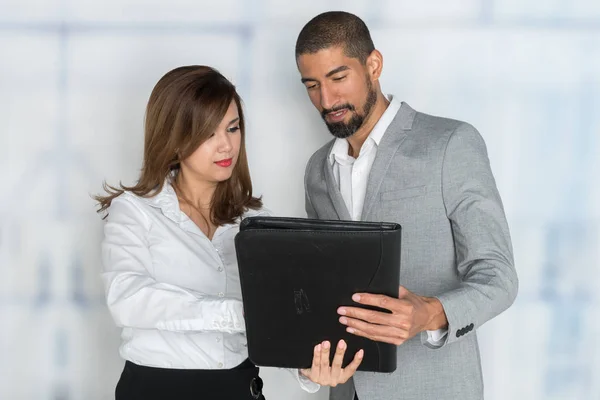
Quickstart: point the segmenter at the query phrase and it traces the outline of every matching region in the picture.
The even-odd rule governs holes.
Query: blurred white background
[[[193,64],[213,65],[236,83],[245,102],[248,121],[248,149],[256,194],[263,194],[266,205],[281,215],[304,216],[302,178],[307,157],[330,137],[300,83],[294,60],[294,42],[302,26],[316,14],[330,9],[354,12],[365,20],[384,59],[383,88],[422,112],[468,121],[480,130],[487,143],[492,165],[510,223],[521,285],[515,306],[479,330],[487,400],[600,399],[600,354],[597,310],[600,294],[600,0],[352,0],[342,1],[226,0],[214,1],[170,0],[0,0],[0,313],[0,399],[86,400],[111,399],[123,363],[118,354],[119,334],[108,313],[99,276],[99,246],[102,224],[89,195],[100,190],[102,181],[133,183],[141,165],[144,108],[152,87],[163,74],[177,66]],[[288,373],[265,369],[266,399],[327,399],[327,389],[311,396],[302,392]]]

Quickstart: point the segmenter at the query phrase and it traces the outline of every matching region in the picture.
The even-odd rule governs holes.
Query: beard
[[[370,114],[378,96],[372,86],[370,79],[367,79],[367,85],[368,93],[367,98],[363,107],[362,113],[356,112],[356,107],[348,103],[329,109],[325,109],[320,113],[328,129],[333,136],[340,139],[345,139],[351,136],[362,127],[365,120]],[[330,123],[326,120],[326,114],[344,109],[345,109],[352,113],[351,119],[347,123],[343,121],[340,122]]]

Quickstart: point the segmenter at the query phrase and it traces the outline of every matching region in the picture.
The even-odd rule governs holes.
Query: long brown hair
[[[233,99],[238,107],[241,138],[241,144],[237,162],[229,179],[218,183],[211,202],[211,220],[217,226],[233,222],[248,209],[259,209],[262,205],[261,199],[252,196],[252,185],[249,171],[245,146],[245,124],[240,96],[232,83],[216,70],[207,66],[185,66],[174,69],[163,76],[158,82],[151,93],[146,111],[143,165],[138,183],[132,186],[125,186],[121,182],[117,188],[104,183],[104,190],[109,194],[94,196],[99,204],[98,212],[102,213],[108,209],[113,199],[127,191],[141,197],[152,197],[161,191],[166,180],[173,172],[178,172],[181,160],[185,160],[203,143],[209,138],[224,117]]]

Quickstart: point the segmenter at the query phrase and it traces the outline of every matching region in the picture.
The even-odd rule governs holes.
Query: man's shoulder
[[[444,132],[453,131],[461,127],[465,126],[469,126],[469,124],[463,121],[446,117],[423,113],[424,112],[416,112],[415,120],[413,128],[419,129],[423,129],[427,130],[431,132]]]
[[[411,131],[413,138],[430,143],[437,143],[445,147],[453,138],[458,141],[463,140],[469,140],[482,141],[481,135],[475,127],[469,123],[461,120],[417,112],[415,118]]]
[[[453,152],[466,149],[479,152],[487,153],[485,141],[479,131],[471,124],[465,121],[421,113],[417,113],[412,131],[415,142],[419,146],[429,148],[429,154],[438,154],[431,150],[436,149],[444,153]]]

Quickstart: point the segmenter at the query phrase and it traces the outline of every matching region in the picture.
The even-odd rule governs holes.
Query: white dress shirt
[[[152,198],[143,198],[127,192],[114,199],[109,207],[102,245],[102,275],[105,286],[108,307],[117,326],[122,327],[122,342],[120,353],[123,358],[139,365],[177,369],[230,369],[240,364],[248,357],[240,282],[233,238],[239,230],[239,222],[218,227],[211,241],[188,216],[180,210],[176,193],[167,180],[162,191]],[[321,387],[300,374],[298,370],[291,370],[304,390],[313,393]],[[250,210],[242,216],[269,215],[265,209],[256,211]]]
[[[388,95],[389,105],[376,124],[361,148],[357,159],[349,155],[349,142],[345,139],[336,139],[329,155],[329,160],[333,169],[333,173],[343,199],[352,219],[357,221],[361,220],[363,208],[370,171],[376,157],[378,147],[387,129],[401,107],[401,102],[392,95]],[[435,346],[441,346],[447,334],[447,328],[433,331],[427,331],[428,342]]]

